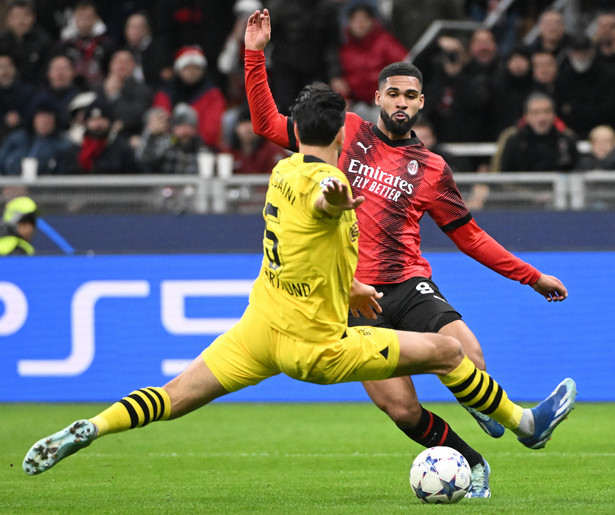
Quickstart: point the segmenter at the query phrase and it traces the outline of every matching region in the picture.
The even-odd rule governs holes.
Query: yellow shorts
[[[399,341],[394,330],[360,326],[347,329],[347,336],[338,341],[318,343],[306,342],[286,335],[270,327],[249,306],[240,321],[228,331],[216,339],[202,354],[204,361],[225,389],[231,392],[256,384],[269,377],[282,373],[298,380],[320,384],[330,384],[355,381],[378,380],[389,378],[398,364],[399,354]]]

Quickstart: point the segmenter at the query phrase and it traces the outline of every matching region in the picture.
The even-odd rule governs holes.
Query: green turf
[[[412,494],[407,478],[412,459],[422,449],[408,439],[372,404],[236,404],[215,403],[181,419],[103,438],[39,476],[29,477],[20,468],[25,453],[33,442],[66,426],[75,419],[93,416],[104,406],[87,404],[1,404],[0,409],[1,458],[0,465],[0,513],[17,513],[300,513],[377,514],[444,511],[460,513],[615,513],[614,450],[615,404],[581,404],[555,433],[554,438],[542,451],[531,451],[521,446],[511,433],[496,441],[484,435],[470,416],[456,404],[425,405],[440,414],[491,462],[493,498],[465,500],[454,506],[422,505]]]

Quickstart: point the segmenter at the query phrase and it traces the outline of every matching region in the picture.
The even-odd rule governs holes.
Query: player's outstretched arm
[[[244,41],[246,50],[264,50],[271,37],[271,26],[269,13],[267,9],[264,9],[262,13],[258,10],[256,11],[249,17],[246,28]]]
[[[244,40],[245,44],[245,78],[246,94],[250,108],[252,123],[255,133],[283,147],[297,152],[297,143],[294,139],[288,118],[279,112],[269,87],[265,62],[264,49],[271,37],[271,29],[270,18],[268,10],[264,8],[263,12],[256,11],[249,17],[246,27]]]
[[[350,293],[350,309],[353,316],[358,318],[360,313],[366,318],[374,320],[377,319],[377,313],[382,313],[382,309],[377,300],[383,296],[383,292],[377,292],[373,286],[362,283],[355,278],[354,277]]]
[[[560,280],[556,277],[544,274],[541,274],[540,278],[532,286],[533,289],[546,298],[549,302],[553,301],[556,302],[566,300],[568,293],[566,288]]]
[[[362,204],[365,199],[362,195],[356,198],[352,197],[349,187],[344,183],[335,178],[331,178],[327,183],[322,186],[322,195],[315,201],[315,208],[319,211],[333,217],[337,217],[341,216],[342,212],[346,210],[355,209]]]

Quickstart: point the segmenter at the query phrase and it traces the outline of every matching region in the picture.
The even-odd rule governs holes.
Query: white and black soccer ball
[[[464,497],[471,485],[471,469],[464,456],[452,448],[445,446],[436,446],[423,451],[415,458],[410,471],[410,484],[417,498],[423,502],[437,504],[449,504],[456,503]]]

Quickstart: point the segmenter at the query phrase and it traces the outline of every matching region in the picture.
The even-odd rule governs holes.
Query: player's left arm
[[[462,252],[494,271],[508,278],[531,286],[549,301],[563,301],[567,296],[567,291],[561,281],[555,277],[543,274],[533,266],[514,255],[478,226],[463,201],[449,166],[443,162],[440,177],[436,187],[436,199],[429,208],[429,213],[439,226]]]
[[[528,263],[522,260],[507,250],[493,238],[477,225],[474,219],[446,233],[460,250],[477,261],[507,278],[529,285],[549,301],[564,301],[568,294],[566,288],[558,278],[544,274]]]

